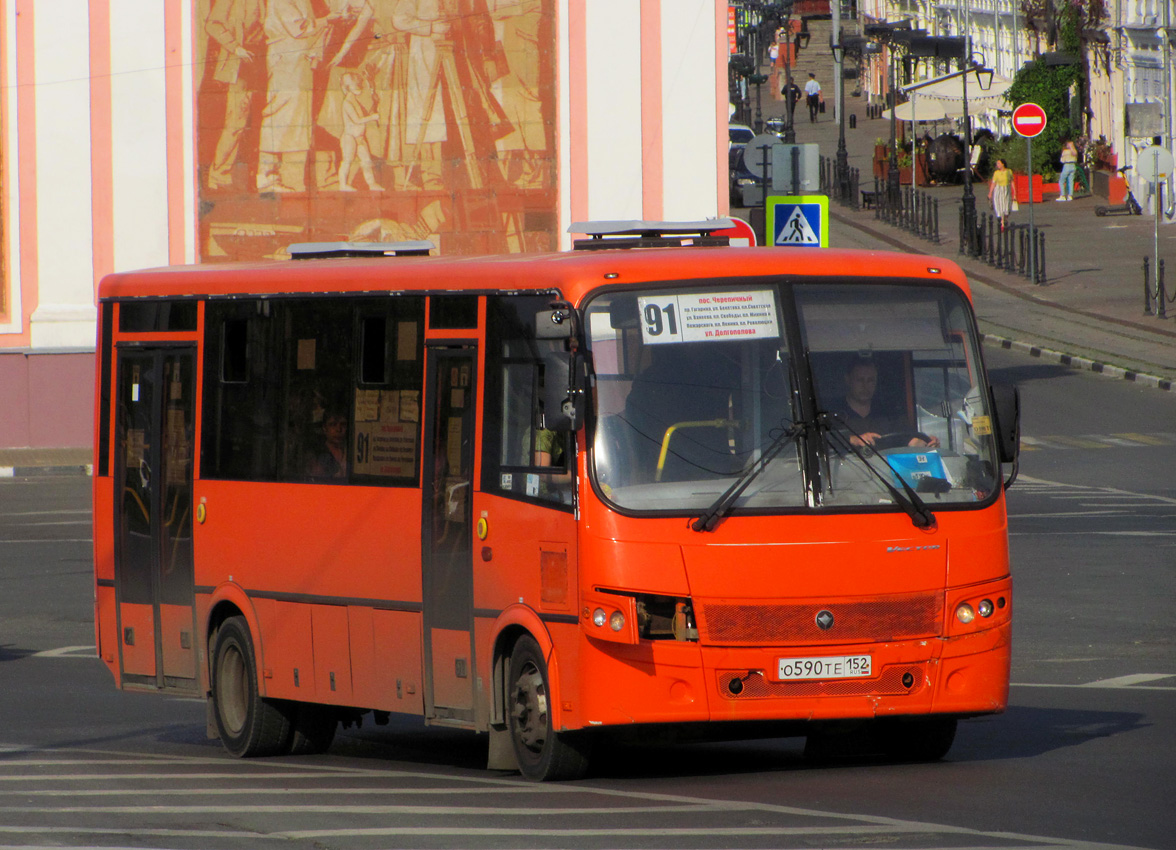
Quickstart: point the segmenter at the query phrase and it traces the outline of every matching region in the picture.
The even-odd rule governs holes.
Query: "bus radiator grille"
[[[888,667],[876,678],[864,679],[816,680],[793,682],[770,682],[759,673],[750,674],[746,671],[734,671],[720,672],[718,676],[719,694],[728,700],[827,696],[832,697],[874,695],[879,696],[916,694],[925,684],[925,674],[922,665],[901,665]],[[740,678],[742,686],[737,694],[732,693],[729,682]],[[908,673],[914,681],[909,688],[903,684],[903,679]]]
[[[819,644],[905,640],[937,636],[941,632],[943,595],[939,592],[890,596],[860,601],[832,601],[779,604],[755,604],[705,603],[701,606],[699,620],[700,639],[706,644],[749,645]],[[834,625],[823,631],[817,624],[817,616],[822,610],[833,613]]]

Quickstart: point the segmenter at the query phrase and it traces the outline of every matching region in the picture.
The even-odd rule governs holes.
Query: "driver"
[[[885,435],[900,434],[904,436],[911,435],[905,446],[935,448],[939,446],[939,438],[913,432],[909,424],[899,416],[887,415],[877,411],[874,401],[878,380],[878,368],[871,359],[859,358],[851,364],[845,375],[845,396],[841,404],[831,411],[851,432],[850,443],[856,446],[874,446]]]

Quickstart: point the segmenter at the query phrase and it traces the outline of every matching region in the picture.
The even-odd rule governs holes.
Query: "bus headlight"
[[[956,616],[959,621],[964,624],[970,624],[975,618],[976,613],[974,608],[969,603],[965,602],[958,605],[956,609]]]
[[[624,628],[625,622],[625,616],[619,611],[614,611],[609,618],[609,627],[615,632],[619,632]]]
[[[983,599],[978,603],[977,610],[982,619],[991,617],[994,611],[994,606],[991,600],[987,599]]]
[[[603,608],[595,608],[592,619],[595,626],[600,627],[604,626],[607,619],[607,614]]]

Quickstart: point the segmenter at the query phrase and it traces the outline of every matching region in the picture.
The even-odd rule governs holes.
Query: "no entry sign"
[[[1044,109],[1037,104],[1032,102],[1019,105],[1014,110],[1012,116],[1012,124],[1015,131],[1024,138],[1032,138],[1041,134],[1046,127],[1046,115]]]

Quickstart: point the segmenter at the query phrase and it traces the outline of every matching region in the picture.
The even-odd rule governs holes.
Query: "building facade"
[[[2,233],[0,240],[0,447],[83,446],[90,443],[97,282],[109,272],[160,265],[285,258],[287,245],[301,241],[430,239],[444,255],[566,249],[570,222],[594,219],[702,219],[726,211],[726,3],[716,0],[11,0],[0,5]]]

